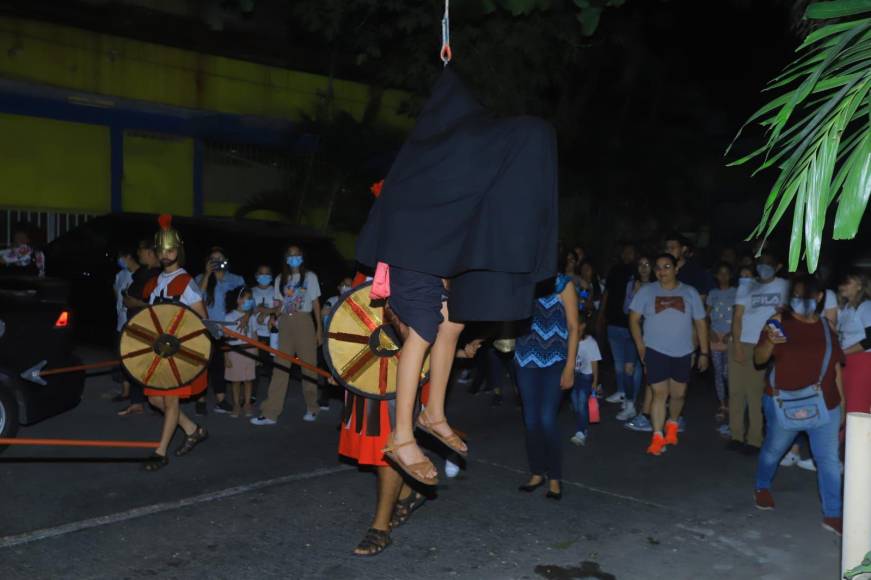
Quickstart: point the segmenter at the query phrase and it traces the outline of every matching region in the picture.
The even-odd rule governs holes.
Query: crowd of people
[[[556,418],[565,399],[577,417],[570,443],[587,446],[599,400],[621,406],[615,417],[631,430],[652,433],[645,452],[656,457],[678,442],[687,425],[682,415],[689,382],[710,383],[698,377],[710,367],[717,406],[710,410],[731,450],[758,457],[754,504],[760,509],[773,509],[772,481],[778,466],[800,465],[818,472],[825,528],[841,533],[841,461],[845,411],[871,409],[871,283],[863,273],[849,273],[834,292],[817,275],[785,273],[778,257],[766,249],[757,257],[725,250],[710,270],[700,264],[689,241],[678,233],[665,236],[659,251],[640,253],[633,243],[622,244],[617,263],[600,279],[593,262],[579,246],[564,253],[559,276],[537,300],[529,325],[490,325],[486,333],[474,326],[452,329],[449,355],[466,359],[471,391],[492,391],[494,404],[500,404],[505,389],[516,387],[522,407],[530,478],[519,488],[527,493],[547,484],[547,498],[561,499],[563,437]],[[156,297],[168,292],[209,320],[222,322],[256,340],[307,361],[317,361],[324,334],[324,322],[340,296],[352,289],[352,278],[342,279],[335,295],[321,302],[321,283],[297,245],[288,246],[280,270],[263,263],[247,279],[231,270],[228,255],[219,247],[212,248],[199,276],[186,275],[184,288],[170,290],[172,280],[183,271],[183,249],[156,247],[152,240],[143,240],[136,250],[120,251],[115,285],[118,329]],[[194,398],[196,415],[206,415],[206,386],[214,392],[214,413],[247,417],[254,426],[276,425],[284,410],[291,369],[236,339],[215,350],[208,369],[208,384],[183,394]],[[130,402],[118,415],[142,414],[148,401],[167,417],[159,450],[145,468],[153,470],[167,465],[167,447],[175,429],[181,426],[186,438],[175,454],[184,455],[209,436],[206,430],[179,410],[177,400],[125,379],[118,399]],[[431,485],[439,471],[414,453],[402,457],[394,438],[410,435],[393,430],[376,443],[413,478]],[[428,417],[432,410],[414,416],[414,425],[433,434],[449,451],[446,469],[450,477],[468,448],[452,430],[435,429],[445,419]],[[313,422],[329,404],[319,392],[319,378],[303,369],[304,421]],[[818,393],[816,422],[801,422],[806,408],[783,418],[781,410],[808,386]],[[395,508],[404,519],[422,500],[417,492],[401,487]],[[365,553],[377,553],[384,547],[383,538],[371,532]],[[399,517],[392,507],[378,516],[387,523]],[[602,377],[613,377],[613,391],[605,394],[602,384]],[[800,457],[805,432],[811,457]],[[379,448],[377,465],[387,466]],[[430,347],[423,338],[420,355]],[[446,315],[438,325],[450,324]],[[602,366],[608,360],[614,372]]]

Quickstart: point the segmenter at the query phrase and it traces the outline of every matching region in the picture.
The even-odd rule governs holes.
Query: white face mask
[[[811,299],[793,298],[790,303],[790,307],[794,313],[800,316],[809,317],[816,313],[817,305],[817,300]]]
[[[351,286],[345,285],[341,285],[338,289],[340,294],[344,294],[351,290]]]

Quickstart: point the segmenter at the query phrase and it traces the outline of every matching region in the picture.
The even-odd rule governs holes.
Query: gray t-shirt
[[[630,304],[630,311],[638,313],[644,317],[643,338],[645,346],[668,356],[675,357],[682,357],[694,352],[693,335],[693,321],[705,319],[706,313],[699,294],[696,289],[680,282],[675,289],[666,290],[657,282],[642,286]]]
[[[737,287],[731,287],[724,290],[719,288],[715,288],[710,291],[707,297],[707,303],[711,308],[710,318],[711,320],[711,329],[715,332],[722,335],[729,333],[731,329],[732,315],[736,297]]]

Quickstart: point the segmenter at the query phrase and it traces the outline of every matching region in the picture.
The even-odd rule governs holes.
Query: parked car
[[[141,239],[152,239],[158,227],[156,214],[108,214],[92,220],[53,241],[46,250],[46,261],[48,274],[66,280],[71,284],[70,303],[77,316],[78,334],[88,342],[107,346],[114,345],[115,313],[112,286],[117,269],[115,255],[119,249],[126,247],[134,249]],[[225,218],[191,218],[177,217],[172,221],[183,237],[187,257],[186,268],[193,276],[201,273],[210,247],[223,246],[230,261],[230,269],[252,283],[256,268],[262,262],[269,263],[279,273],[286,247],[292,243],[300,245],[306,256],[306,265],[318,274],[324,298],[331,295],[341,278],[350,275],[352,266],[338,253],[330,237],[314,229],[269,221]]]
[[[76,316],[67,303],[68,284],[62,280],[29,276],[4,276],[0,277],[0,437],[10,438],[15,436],[20,426],[32,424],[76,407],[81,400],[84,387],[85,372],[78,372],[44,377],[45,385],[23,379],[20,374],[44,360],[54,368],[81,364],[73,354],[72,332]]]

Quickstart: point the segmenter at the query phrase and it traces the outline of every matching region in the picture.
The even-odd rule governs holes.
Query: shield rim
[[[333,377],[339,385],[355,394],[365,398],[376,400],[393,400],[396,396],[396,389],[384,395],[377,395],[359,388],[342,379],[339,373],[337,373],[329,350],[329,338],[330,327],[332,323],[332,312],[335,312],[349,297],[354,295],[359,291],[371,286],[373,281],[369,280],[353,288],[340,297],[335,306],[332,308],[330,317],[327,319],[324,331],[325,338],[322,348],[322,352],[326,364]],[[429,371],[421,377],[418,387],[420,387],[429,381]]]
[[[121,362],[121,367],[127,376],[144,388],[163,391],[168,391],[181,388],[196,381],[204,373],[208,370],[209,364],[207,364],[186,383],[171,387],[165,387],[145,384],[131,373],[124,364],[124,360],[121,351],[121,341],[128,324],[133,319],[129,318],[128,319],[118,336],[116,351]],[[185,304],[172,302],[173,303],[149,304],[139,312],[145,312],[148,308],[152,308],[160,306],[174,306],[188,310],[201,321],[204,328],[208,329],[203,320],[195,311]],[[210,338],[209,345],[208,359],[210,362],[215,348],[215,342],[210,333],[207,334]]]

